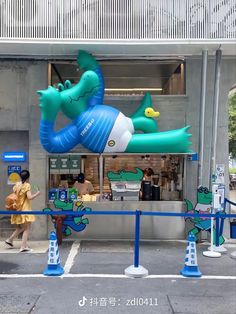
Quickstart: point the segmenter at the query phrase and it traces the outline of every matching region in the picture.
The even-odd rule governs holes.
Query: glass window
[[[105,85],[105,95],[143,95],[148,91],[153,95],[181,95],[185,94],[185,77],[184,73],[185,69],[185,65],[183,59],[170,59],[166,60],[114,60],[98,61],[101,67],[104,75]],[[78,82],[83,71],[79,69],[77,64],[73,62],[60,62],[56,63],[51,63],[51,84],[55,86],[60,82],[62,83],[66,80],[70,80],[74,84]]]

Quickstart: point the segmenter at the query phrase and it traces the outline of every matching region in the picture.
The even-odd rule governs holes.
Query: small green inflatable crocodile
[[[143,171],[139,168],[135,167],[136,172],[134,172],[122,170],[117,173],[112,171],[109,171],[107,174],[108,179],[111,181],[141,181],[143,177]]]

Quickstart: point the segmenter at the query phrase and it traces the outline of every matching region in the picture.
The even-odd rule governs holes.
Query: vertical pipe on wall
[[[52,84],[52,67],[51,63],[48,63],[48,85],[51,86]]]
[[[217,136],[218,122],[219,100],[219,89],[220,81],[221,63],[222,51],[221,49],[217,49],[216,53],[215,70],[214,88],[213,103],[213,116],[212,131],[212,135],[211,156],[211,178],[209,179],[212,179],[212,177],[215,173],[216,159]]]
[[[200,107],[200,112],[199,133],[199,140],[198,151],[199,155],[198,170],[198,186],[203,184],[203,168],[204,148],[204,139],[205,131],[204,133],[205,125],[205,118],[206,98],[206,88],[207,68],[208,50],[203,50],[202,53],[202,61],[201,82],[201,86]]]
[[[100,201],[102,200],[103,188],[103,168],[104,166],[103,157],[101,154],[99,157],[99,186],[100,192],[99,190],[100,194]]]

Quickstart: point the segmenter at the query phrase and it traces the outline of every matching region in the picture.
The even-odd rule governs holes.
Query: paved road
[[[133,263],[133,247],[131,242],[101,242],[85,241],[80,242],[64,241],[60,249],[61,264],[65,270],[65,275],[61,277],[46,277],[42,275],[44,269],[47,265],[47,253],[27,254],[20,253],[12,254],[5,253],[0,255],[0,313],[35,313],[39,314],[68,313],[152,313],[167,314],[171,313],[186,314],[236,314],[236,260],[230,258],[230,253],[236,249],[236,244],[228,245],[228,253],[217,259],[210,259],[203,256],[202,252],[207,249],[206,245],[201,244],[197,246],[199,270],[205,275],[201,279],[195,278],[191,279],[179,276],[179,272],[184,265],[186,243],[180,242],[142,242],[140,250],[140,263],[149,270],[150,277],[139,279],[131,279],[124,276],[124,269]]]

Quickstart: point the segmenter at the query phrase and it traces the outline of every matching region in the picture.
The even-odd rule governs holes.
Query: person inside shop
[[[151,194],[152,176],[154,173],[153,169],[151,168],[145,168],[143,171],[143,176],[141,188],[140,194],[140,198],[143,200],[151,200]]]
[[[144,176],[143,177],[143,181],[152,181],[152,175],[154,175],[154,172],[152,168],[145,168],[143,172]]]
[[[77,179],[74,184],[73,187],[77,189],[79,195],[93,194],[94,192],[94,188],[91,182],[85,179],[85,177],[84,173],[80,173],[77,178]]]

